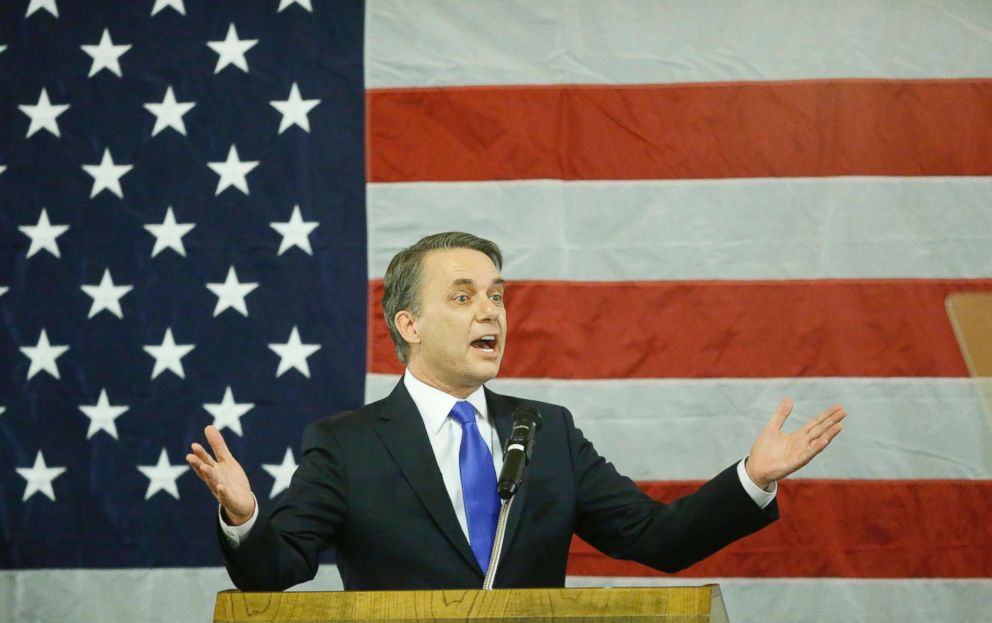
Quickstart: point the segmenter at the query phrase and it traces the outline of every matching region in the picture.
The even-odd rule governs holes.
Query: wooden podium
[[[393,623],[447,622],[494,623],[500,621],[547,623],[705,623],[727,623],[728,619],[719,587],[715,584],[696,587],[639,588],[513,589],[488,591],[476,590],[304,592],[248,593],[226,591],[218,593],[213,619],[214,623],[335,623],[385,621]]]

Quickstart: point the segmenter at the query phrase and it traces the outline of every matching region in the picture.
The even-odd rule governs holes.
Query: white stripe
[[[797,404],[785,430],[793,430],[836,402],[842,404],[849,413],[842,435],[823,454],[795,475],[799,478],[878,479],[992,479],[992,433],[979,382],[971,379],[917,378],[802,378],[798,379],[730,379],[606,380],[498,379],[488,384],[494,391],[568,406],[578,425],[602,455],[613,462],[621,472],[637,480],[705,480],[748,453],[751,445],[783,396],[791,396]],[[396,376],[369,374],[366,383],[366,400],[371,401],[387,395],[398,380]],[[540,453],[540,436],[533,451]]]
[[[71,623],[130,623],[136,621],[147,623],[163,623],[211,621],[217,592],[234,588],[224,567],[204,568],[118,569],[95,570],[87,569],[0,570],[0,621],[8,622]],[[335,565],[322,565],[316,580],[297,586],[294,590],[326,591],[342,589],[342,583]]]
[[[632,586],[697,586],[710,583],[720,584],[730,621],[770,621],[796,623],[970,623],[974,621],[987,621],[992,600],[992,580],[982,579],[949,580],[927,579],[906,579],[894,580],[818,578],[812,579],[784,579],[692,578],[684,580],[668,578],[580,577],[569,576],[566,580],[567,587]]]
[[[365,79],[368,88],[451,85],[576,83],[656,83],[833,78],[947,78],[992,76],[992,4],[972,1],[888,2],[837,2],[833,0],[740,2],[705,1],[547,2],[516,1],[486,2],[375,0],[366,4]]]
[[[512,279],[613,280],[891,278],[971,278],[992,276],[992,209],[992,177],[877,178],[845,177],[711,180],[562,182],[554,181],[368,184],[369,276],[381,279],[393,254],[425,235],[447,230],[467,231],[496,241],[505,251],[504,275]]]
[[[864,622],[869,623],[932,623],[968,623],[986,620],[992,597],[992,581],[981,579],[949,580],[782,579],[692,578],[585,577],[568,576],[567,587],[697,585],[719,583],[731,621],[788,621],[792,623]],[[38,570],[0,571],[0,620],[54,623],[124,623],[132,621],[164,623],[211,620],[217,591],[233,588],[223,568],[190,568],[186,569]],[[315,591],[342,590],[342,582],[335,565],[322,565],[315,580],[292,589]]]

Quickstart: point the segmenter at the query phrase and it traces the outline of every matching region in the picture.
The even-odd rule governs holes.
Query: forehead
[[[485,286],[500,278],[499,272],[492,260],[484,253],[471,249],[460,248],[436,250],[429,252],[424,259],[423,268],[424,281],[433,285],[446,287],[457,280],[470,279],[480,285]]]

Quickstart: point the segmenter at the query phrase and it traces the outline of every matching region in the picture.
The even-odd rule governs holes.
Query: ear
[[[421,340],[415,323],[415,319],[412,313],[408,310],[400,310],[394,317],[394,323],[401,337],[409,344],[419,344]]]

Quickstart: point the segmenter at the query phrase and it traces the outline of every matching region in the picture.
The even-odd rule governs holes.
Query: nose
[[[493,320],[497,318],[499,314],[499,306],[494,303],[488,296],[481,297],[481,302],[477,309],[477,315],[480,320]]]

